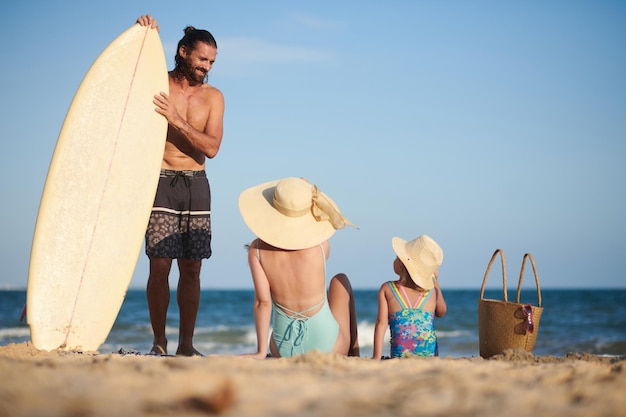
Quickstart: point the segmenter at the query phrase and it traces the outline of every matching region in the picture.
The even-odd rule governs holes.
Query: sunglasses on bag
[[[534,329],[534,325],[532,319],[532,307],[529,305],[525,305],[522,307],[522,311],[526,317],[524,324],[526,331],[533,333]]]

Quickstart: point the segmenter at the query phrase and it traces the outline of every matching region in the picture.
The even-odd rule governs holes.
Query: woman
[[[292,356],[314,350],[357,356],[359,352],[353,292],[348,278],[344,273],[333,276],[326,294],[326,263],[330,250],[329,239],[336,230],[348,225],[354,226],[350,221],[344,218],[332,200],[304,179],[291,177],[258,185],[246,190],[240,195],[239,206],[244,221],[257,237],[248,247],[248,260],[255,289],[254,313],[257,338],[257,352],[249,356],[264,358],[268,355],[268,345],[272,357]],[[270,322],[274,331],[269,339]]]

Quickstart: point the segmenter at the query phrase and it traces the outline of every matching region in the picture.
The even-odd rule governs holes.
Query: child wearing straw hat
[[[329,239],[337,229],[353,224],[343,216],[334,202],[314,185],[301,178],[289,177],[281,180],[264,183],[243,191],[239,199],[240,212],[246,224],[257,237],[248,247],[248,261],[255,289],[254,314],[257,337],[257,352],[248,356],[259,358],[268,357],[268,346],[272,357],[288,357],[314,350],[357,356],[359,352],[354,298],[350,282],[345,274],[338,274],[333,277],[326,293],[326,263],[330,249]],[[270,338],[270,322],[273,330]]]
[[[409,242],[397,237],[392,238],[392,246],[396,256],[393,263],[394,271],[400,278],[395,281],[388,281],[380,287],[378,295],[378,313],[374,335],[374,349],[372,359],[381,360],[385,334],[388,326],[391,334],[391,346],[390,353],[392,358],[408,356],[438,356],[437,339],[434,328],[434,318],[444,316],[447,308],[443,295],[438,283],[438,269],[443,260],[443,251],[435,241],[425,234]]]

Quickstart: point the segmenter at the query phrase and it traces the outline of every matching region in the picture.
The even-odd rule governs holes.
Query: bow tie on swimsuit
[[[289,342],[293,337],[292,348],[292,355],[299,353],[304,353],[304,348],[301,346],[306,342],[308,335],[308,320],[311,318],[305,314],[323,305],[326,299],[322,299],[320,302],[311,307],[299,312],[297,312],[275,302],[274,303],[279,309],[279,313],[286,316],[291,320],[287,327],[284,334],[284,341]],[[295,351],[299,348],[300,352]]]

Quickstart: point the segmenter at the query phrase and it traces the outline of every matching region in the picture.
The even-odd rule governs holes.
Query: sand
[[[463,358],[413,358],[376,361],[366,358],[351,358],[315,352],[293,358],[258,360],[238,356],[178,357],[154,357],[125,352],[110,354],[39,351],[27,342],[0,346],[0,416],[84,417],[89,416],[281,416],[531,416],[626,416],[626,357],[600,357],[584,354],[569,354],[564,357],[538,356],[519,350],[508,351],[486,360],[479,357]]]

